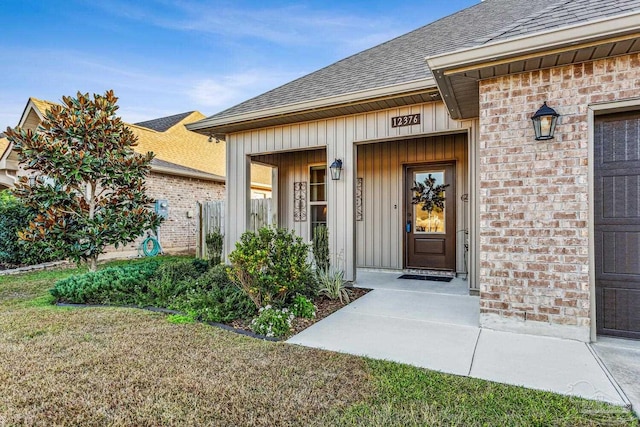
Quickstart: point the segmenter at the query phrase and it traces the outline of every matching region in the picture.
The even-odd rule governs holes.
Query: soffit
[[[612,38],[593,40],[587,42],[545,51],[535,51],[524,54],[501,57],[492,61],[452,68],[434,70],[434,76],[450,114],[455,119],[466,119],[479,116],[479,81],[502,76],[585,62],[628,54],[640,52],[640,33],[633,33]]]

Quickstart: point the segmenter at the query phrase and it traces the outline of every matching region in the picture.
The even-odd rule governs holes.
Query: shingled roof
[[[136,125],[160,132],[164,132],[174,126],[194,112],[193,110],[188,112],[182,113],[165,117],[155,119],[141,122],[135,123]]]
[[[640,0],[614,0],[605,2],[600,0],[570,0],[550,2],[546,0],[486,0],[478,4],[438,20],[406,34],[354,55],[207,118],[220,123],[240,115],[369,90],[429,79],[433,76],[425,62],[425,57],[481,45],[502,39],[516,37],[623,13],[640,8]],[[197,124],[189,128],[197,129]]]
[[[216,143],[208,142],[208,137],[188,130],[184,125],[206,118],[198,110],[147,121],[127,125],[138,138],[138,144],[133,148],[136,152],[141,153],[154,152],[156,156],[153,161],[156,170],[162,169],[166,172],[185,173],[196,173],[198,177],[224,181],[226,168],[225,157],[226,142]],[[261,188],[271,188],[271,168],[264,166],[256,165],[252,169],[252,185]],[[45,111],[58,104],[31,97],[22,116],[30,112],[30,104],[43,116]],[[5,138],[0,138],[0,156],[9,146],[9,141]]]

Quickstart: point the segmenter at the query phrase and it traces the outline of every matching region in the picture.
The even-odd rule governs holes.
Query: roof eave
[[[193,171],[180,170],[172,168],[156,165],[151,165],[151,171],[157,173],[176,176],[199,179],[204,180],[225,183],[226,179],[222,176],[211,174],[203,172]]]
[[[482,68],[498,61],[516,60],[526,55],[538,54],[542,55],[547,52],[564,48],[577,48],[584,43],[610,39],[622,35],[640,32],[640,10],[598,20],[574,25],[499,41],[479,46],[427,57],[426,61],[434,76],[436,83],[451,116],[455,119],[464,119],[469,118],[460,108],[451,80],[451,76],[461,72]]]
[[[215,133],[217,129],[235,124],[256,122],[265,119],[329,109],[333,107],[340,107],[346,104],[363,103],[370,100],[418,90],[437,89],[435,79],[427,78],[396,85],[388,86],[323,98],[254,111],[230,116],[218,117],[214,116],[186,125],[187,129],[203,133]]]

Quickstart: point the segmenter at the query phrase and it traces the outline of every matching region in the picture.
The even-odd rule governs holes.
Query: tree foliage
[[[54,106],[46,112],[44,120],[35,131],[19,128],[8,128],[6,134],[18,156],[21,164],[32,178],[22,177],[13,193],[38,213],[18,234],[22,240],[45,242],[50,249],[78,262],[89,261],[90,269],[95,270],[97,258],[109,245],[119,245],[133,241],[146,230],[159,226],[161,219],[149,208],[154,201],[146,194],[145,179],[149,172],[153,153],[142,155],[135,152],[133,147],[137,145],[137,137],[115,113],[119,109],[113,91],[108,91],[103,95],[78,93],[76,97],[63,97],[63,106]]]
[[[2,190],[0,193],[0,265],[7,267],[38,264],[44,262],[55,260],[55,254],[48,250],[44,244],[36,242],[33,243],[20,240],[18,237],[18,231],[23,228],[24,223],[35,216],[35,212],[31,209],[25,206],[7,190]]]

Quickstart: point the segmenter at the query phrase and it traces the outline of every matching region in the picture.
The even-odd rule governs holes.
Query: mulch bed
[[[317,309],[316,316],[312,319],[294,318],[292,326],[292,336],[302,331],[317,322],[325,318],[346,305],[341,303],[340,300],[332,300],[325,297],[316,297],[313,301]],[[280,338],[265,337],[254,333],[251,329],[249,320],[238,319],[225,324],[210,322],[204,322],[210,325],[255,338],[264,339],[271,341],[280,341]],[[145,307],[133,305],[122,305],[116,307],[133,308],[141,309],[168,314],[184,314],[177,311],[163,308],[153,307]],[[368,293],[371,289],[353,288],[348,288],[350,303]],[[59,302],[55,305],[61,306],[81,308],[100,307],[115,307],[107,304],[86,304],[64,303]]]
[[[316,312],[316,317],[312,319],[295,318],[292,325],[292,336],[300,332],[345,306],[338,300],[332,300],[325,297],[316,297],[313,301],[317,309]],[[370,291],[370,289],[354,288],[349,288],[348,290],[350,298],[350,302],[352,302],[366,294]],[[250,321],[242,320],[235,320],[228,325],[234,328],[247,331],[251,331],[250,325]]]

